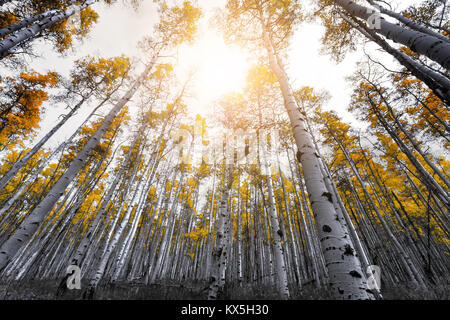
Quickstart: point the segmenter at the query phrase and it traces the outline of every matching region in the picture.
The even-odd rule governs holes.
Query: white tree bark
[[[4,268],[19,249],[34,233],[40,224],[51,210],[60,197],[63,195],[66,188],[83,167],[84,163],[92,151],[102,138],[119,112],[132,97],[141,85],[145,78],[150,72],[153,66],[153,62],[148,65],[140,76],[124,96],[118,101],[114,107],[108,114],[96,132],[88,141],[66,171],[53,186],[46,196],[32,212],[28,214],[14,234],[4,243],[0,249],[0,270]]]
[[[233,174],[226,172],[232,169],[228,168],[225,168],[224,179],[224,188],[221,200],[218,209],[217,216],[216,235],[214,247],[212,254],[212,258],[210,270],[210,281],[211,281],[208,294],[208,300],[216,300],[219,292],[225,283],[225,274],[227,263],[227,247],[229,239],[229,224],[227,220],[229,220],[228,202],[231,184],[229,175]]]
[[[54,127],[29,151],[21,158],[13,164],[13,165],[3,176],[0,180],[0,190],[2,190],[8,183],[19,171],[19,170],[23,168],[28,160],[32,158],[32,156],[38,152],[43,145],[48,141],[61,126],[65,124],[68,119],[76,112],[83,103],[85,99],[83,99]]]
[[[58,10],[49,10],[49,11],[33,16],[29,18],[24,19],[21,21],[4,28],[0,29],[0,37],[5,37],[3,36],[9,35],[16,31],[26,27],[27,26],[34,22],[39,21],[52,16],[53,15],[59,12]]]
[[[1,6],[8,3],[14,1],[12,0],[0,0],[0,6]]]
[[[440,64],[445,68],[450,69],[450,43],[424,33],[409,29],[387,22],[384,18],[380,17],[380,28],[374,28],[374,31],[381,34],[387,38],[404,45],[414,51],[424,55]],[[373,10],[355,3],[350,0],[334,0],[335,4],[343,8],[352,15],[367,21],[368,19],[372,19]]]
[[[443,101],[448,105],[450,105],[450,80],[441,74],[432,70],[426,66],[419,63],[411,58],[406,54],[399,50],[392,47],[383,39],[366,27],[361,23],[357,23],[349,19],[339,11],[341,17],[370,40],[376,43],[395,58],[398,62],[409,70],[415,76],[422,81]]]
[[[277,280],[277,284],[279,291],[280,296],[284,299],[289,299],[290,294],[289,291],[284,253],[281,243],[284,234],[280,227],[277,215],[277,211],[275,201],[275,197],[273,189],[272,180],[270,173],[270,169],[265,150],[262,148],[262,154],[263,164],[265,168],[266,174],[266,180],[268,188],[269,208],[270,220],[272,235],[274,243],[274,247],[275,269]]]
[[[339,299],[370,299],[367,289],[365,276],[361,269],[361,263],[354,254],[354,250],[347,229],[341,224],[333,205],[332,195],[327,189],[320,170],[319,157],[315,150],[311,136],[307,129],[304,116],[300,113],[286,74],[282,67],[278,62],[267,32],[263,30],[263,36],[268,54],[271,68],[277,77],[282,91],[286,108],[289,116],[298,150],[297,159],[302,165],[307,189],[318,229],[322,250],[325,259],[329,277],[329,284],[335,297]]]
[[[412,29],[435,37],[441,40],[448,42],[450,42],[450,39],[446,37],[439,33],[435,32],[432,30],[426,27],[420,25],[408,18],[403,15],[396,12],[390,10],[382,6],[377,4],[374,0],[367,0],[370,4],[376,7],[380,10],[380,12],[396,19]]]
[[[96,107],[77,129],[68,139],[60,144],[56,149],[52,151],[50,155],[44,159],[37,169],[34,170],[30,177],[28,177],[26,182],[24,182],[22,186],[16,191],[13,196],[7,200],[5,204],[3,204],[0,210],[0,216],[2,216],[5,212],[9,210],[14,203],[22,194],[25,190],[38,176],[46,167],[48,163],[52,160],[53,157],[64,149],[75,137],[88,122],[91,118],[94,113],[103,105],[103,102]],[[0,226],[2,223],[0,221]]]
[[[69,8],[63,12],[59,12],[45,18],[41,21],[36,23],[25,29],[19,31],[0,41],[0,59],[2,59],[9,55],[14,50],[16,46],[24,41],[31,39],[39,33],[44,30],[52,26],[56,23],[65,19],[84,9],[89,6],[95,2],[95,0],[88,0],[82,4],[78,5],[74,5]]]

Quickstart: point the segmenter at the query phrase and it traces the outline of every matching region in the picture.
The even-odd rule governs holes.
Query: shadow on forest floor
[[[207,289],[208,285],[206,281],[187,281],[183,283],[177,283],[173,281],[165,281],[160,283],[148,285],[122,282],[104,284],[100,284],[95,293],[95,300],[207,300]],[[69,290],[61,297],[54,296],[61,280],[29,280],[9,283],[0,280],[0,300],[81,300],[83,291],[87,286],[87,282],[82,281],[82,290]],[[394,288],[385,287],[382,293],[385,300],[450,300],[450,284],[441,284],[428,291],[420,290],[407,282]],[[269,285],[253,286],[234,284],[229,284],[225,287],[220,299],[229,300],[276,300],[280,299],[275,287]],[[304,287],[302,291],[291,288],[291,299],[296,300],[328,300],[332,298],[327,290],[310,287]]]

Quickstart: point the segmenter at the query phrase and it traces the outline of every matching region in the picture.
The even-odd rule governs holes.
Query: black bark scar
[[[332,194],[328,192],[324,192],[323,191],[322,196],[325,196],[330,203],[333,203],[332,196]]]

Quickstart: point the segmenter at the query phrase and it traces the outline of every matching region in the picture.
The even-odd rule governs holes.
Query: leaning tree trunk
[[[387,41],[386,41],[372,30],[368,28],[362,23],[356,19],[353,21],[340,12],[341,17],[370,40],[376,43],[388,53],[392,55],[397,61],[407,69],[416,77],[427,85],[439,99],[448,105],[450,105],[450,80],[441,74],[417,62],[401,51],[390,46]]]
[[[0,6],[1,6],[8,3],[14,1],[12,0],[0,0]]]
[[[107,100],[102,101],[90,114],[77,129],[68,139],[63,142],[54,150],[40,163],[38,168],[33,171],[31,175],[27,179],[20,187],[6,202],[2,203],[2,207],[0,210],[0,217],[11,208],[14,203],[22,194],[25,189],[31,184],[32,184],[41,172],[41,171],[45,169],[47,165],[52,159],[55,155],[62,151],[77,135],[81,130],[88,122],[92,116]],[[61,120],[65,122],[65,119]],[[4,188],[0,188],[1,191]],[[2,224],[0,219],[0,225]],[[3,181],[3,177],[2,179],[0,181]]]
[[[33,39],[37,34],[59,22],[67,18],[84,9],[89,6],[95,2],[95,0],[87,0],[82,4],[73,6],[62,12],[59,12],[49,16],[25,29],[19,31],[0,41],[0,59],[2,59],[9,55],[15,51],[15,47],[21,43],[27,40]]]
[[[13,165],[3,176],[0,180],[0,190],[2,190],[15,175],[25,166],[26,162],[34,156],[40,149],[56,132],[60,127],[64,125],[67,121],[79,108],[83,104],[85,99],[82,99],[68,114],[64,116],[64,118],[43,137],[36,145],[21,158],[13,164]]]
[[[414,148],[422,157],[427,164],[435,173],[445,184],[450,191],[450,181],[436,166],[429,158],[421,148],[412,136],[410,132],[408,132],[404,126],[399,120],[399,117],[395,113],[392,107],[378,87],[373,84],[375,89],[385,103],[394,122]]]
[[[331,127],[327,126],[327,128],[335,141],[338,145],[340,149],[343,153],[350,167],[357,179],[359,183],[364,194],[369,201],[372,208],[375,212],[377,216],[385,230],[389,238],[393,243],[397,250],[408,274],[410,277],[412,282],[416,284],[421,286],[426,289],[426,286],[419,272],[413,263],[411,259],[405,249],[400,243],[389,227],[379,210],[368,190],[358,170],[349,153],[339,140],[334,134]],[[388,218],[389,216],[387,213],[386,215]]]
[[[94,295],[95,290],[101,279],[102,279],[111,256],[119,241],[131,217],[131,214],[134,210],[136,204],[136,200],[139,194],[139,188],[142,182],[140,180],[134,191],[133,196],[129,203],[129,205],[119,226],[116,230],[111,229],[111,234],[112,238],[105,248],[106,252],[102,256],[100,263],[94,275],[90,280],[89,285],[84,294],[86,298],[92,299]],[[137,174],[137,170],[135,170],[135,175]],[[120,215],[120,212],[117,212],[117,215]]]
[[[389,16],[396,19],[410,28],[428,35],[433,36],[441,40],[445,41],[450,42],[450,39],[439,33],[435,32],[432,30],[426,27],[422,26],[410,19],[401,14],[398,13],[390,10],[380,5],[377,5],[375,1],[373,0],[367,0],[370,4],[377,7],[380,11],[380,12]]]
[[[424,55],[440,64],[445,68],[450,69],[450,43],[439,39],[433,36],[413,30],[408,29],[398,25],[388,22],[383,18],[379,16],[379,28],[375,28],[374,31],[381,34],[387,38],[404,45],[414,51]],[[333,0],[334,3],[344,9],[353,16],[367,21],[374,19],[373,10],[355,3],[350,0]]]
[[[0,38],[11,34],[16,31],[26,27],[27,26],[37,21],[41,21],[59,12],[58,10],[49,10],[49,11],[27,18],[17,23],[10,25],[7,27],[0,29]]]
[[[329,284],[334,296],[338,299],[369,299],[373,298],[367,291],[366,279],[362,271],[360,262],[354,253],[353,245],[346,227],[340,221],[334,208],[332,195],[327,189],[320,168],[319,157],[316,151],[310,134],[307,129],[304,116],[300,113],[285,71],[279,63],[268,35],[267,31],[263,31],[263,36],[268,54],[271,68],[277,77],[283,94],[285,106],[289,116],[298,150],[297,157],[303,168],[306,186],[315,218],[322,248],[329,276]]]
[[[23,221],[20,226],[16,231],[0,248],[0,270],[4,268],[19,249],[34,233],[58,200],[63,195],[66,188],[72,181],[75,176],[79,173],[92,150],[97,146],[119,112],[132,97],[141,85],[146,77],[150,72],[153,66],[154,62],[150,62],[143,72],[126,94],[118,101],[114,107],[105,118],[101,125],[92,137],[91,137],[77,156],[72,162],[66,171],[53,186],[46,196],[39,204]]]
[[[374,112],[384,128],[397,144],[400,150],[404,153],[420,174],[422,182],[429,188],[430,188],[443,204],[445,207],[450,209],[450,197],[448,193],[434,178],[423,166],[407,145],[405,144],[392,127],[388,124],[386,119],[378,108],[373,100],[368,96],[368,99],[371,106],[372,111]]]
[[[94,240],[93,237],[99,225],[101,219],[105,219],[106,210],[109,204],[111,199],[115,193],[120,180],[122,179],[122,175],[125,169],[128,165],[132,154],[133,147],[130,147],[126,157],[124,161],[121,165],[119,172],[115,174],[115,178],[110,187],[108,192],[104,198],[96,215],[85,235],[78,246],[74,256],[72,257],[70,265],[76,265],[81,267],[82,261],[88,249]]]

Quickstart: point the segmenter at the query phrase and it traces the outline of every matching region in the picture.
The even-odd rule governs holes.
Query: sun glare
[[[197,43],[189,47],[185,48],[186,52],[182,55],[191,61],[185,65],[190,65],[188,72],[193,71],[194,75],[190,87],[190,92],[193,99],[191,109],[193,112],[202,114],[207,112],[212,102],[216,100],[225,94],[235,91],[240,91],[244,86],[248,68],[249,68],[246,53],[237,47],[225,44],[223,39],[213,31],[207,31]],[[183,63],[188,62],[184,59]]]

